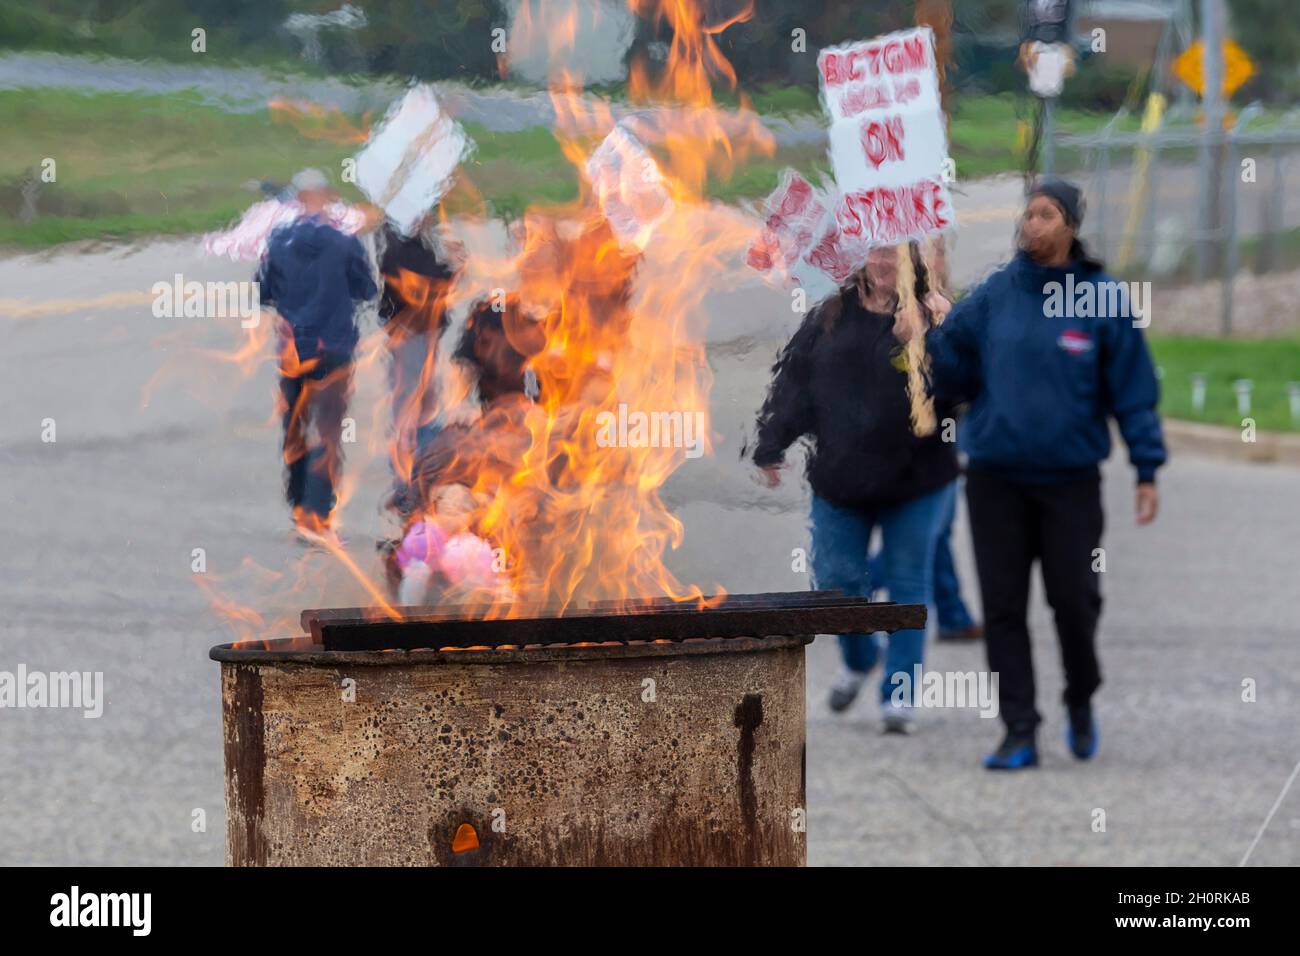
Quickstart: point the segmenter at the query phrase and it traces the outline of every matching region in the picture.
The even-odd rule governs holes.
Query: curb
[[[1277,463],[1300,466],[1300,434],[1256,431],[1256,442],[1243,442],[1240,429],[1229,427],[1165,418],[1163,423],[1166,440],[1171,450],[1186,451],[1254,463]]]

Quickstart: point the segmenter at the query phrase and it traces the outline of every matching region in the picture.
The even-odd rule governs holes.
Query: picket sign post
[[[937,426],[933,403],[925,390],[925,373],[928,367],[928,359],[925,342],[923,317],[915,297],[915,272],[911,255],[910,244],[905,242],[897,245],[897,277],[898,311],[911,333],[906,346],[907,369],[911,424],[915,435],[924,436],[932,434]]]

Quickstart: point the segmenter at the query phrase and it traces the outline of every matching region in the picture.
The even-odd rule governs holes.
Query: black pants
[[[987,471],[969,470],[966,488],[985,622],[985,636],[989,670],[998,674],[1001,718],[1015,733],[1031,731],[1041,719],[1035,707],[1035,682],[1027,617],[1032,566],[1035,560],[1040,560],[1047,601],[1053,610],[1066,681],[1064,701],[1068,707],[1085,705],[1102,682],[1094,643],[1102,605],[1099,575],[1093,568],[1104,525],[1100,475],[1077,481],[1044,485],[1020,484]]]
[[[351,390],[352,366],[349,356],[321,353],[316,363],[304,375],[292,377],[282,376],[280,382],[283,403],[284,455],[286,470],[286,496],[295,513],[295,519],[313,516],[320,523],[326,522],[336,503],[336,490],[342,467],[342,427]]]

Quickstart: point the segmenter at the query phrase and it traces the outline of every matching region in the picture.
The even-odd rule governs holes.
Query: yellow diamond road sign
[[[1254,74],[1254,65],[1245,51],[1233,41],[1229,39],[1223,42],[1223,70],[1222,95],[1227,99]],[[1204,67],[1203,60],[1204,46],[1203,41],[1197,40],[1182,53],[1172,64],[1173,73],[1199,95],[1204,95]]]

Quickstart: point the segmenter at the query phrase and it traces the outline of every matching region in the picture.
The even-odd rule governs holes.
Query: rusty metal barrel
[[[288,641],[267,643],[261,650],[219,645],[209,655],[221,663],[226,775],[227,862],[232,865],[802,865],[805,861],[805,637],[777,636],[559,647],[343,652]]]

